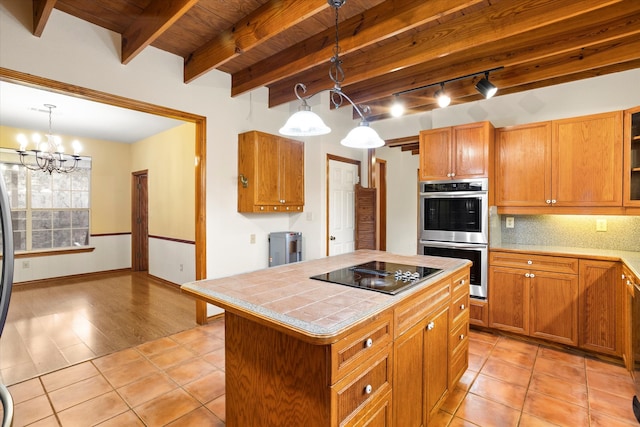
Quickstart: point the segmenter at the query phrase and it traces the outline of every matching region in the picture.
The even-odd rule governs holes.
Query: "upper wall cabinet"
[[[496,132],[496,205],[503,207],[526,207],[530,213],[550,213],[557,208],[585,208],[622,207],[622,112],[607,113],[499,129]]]
[[[490,151],[494,136],[494,129],[490,122],[480,122],[458,126],[420,131],[420,181],[488,177],[491,164]]]
[[[625,111],[624,116],[624,205],[631,207],[640,207],[640,107]]]
[[[251,131],[238,135],[238,212],[253,212],[257,213],[274,212],[302,212],[304,204],[304,146],[302,142],[281,137],[257,131]]]

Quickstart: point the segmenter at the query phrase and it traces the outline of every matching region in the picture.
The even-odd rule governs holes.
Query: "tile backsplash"
[[[492,215],[491,222],[491,243],[558,246],[571,247],[581,247],[632,251],[640,251],[640,216],[601,216],[579,215]],[[513,218],[513,228],[506,228],[507,218]],[[597,224],[602,228],[606,227],[606,231],[596,231]]]

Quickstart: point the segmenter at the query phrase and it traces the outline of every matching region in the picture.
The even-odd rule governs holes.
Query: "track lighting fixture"
[[[444,108],[450,105],[451,99],[446,92],[444,86],[447,83],[481,75],[485,76],[477,82],[475,88],[487,99],[491,98],[497,92],[498,88],[489,81],[489,73],[504,68],[503,66],[491,69],[435,83],[394,93],[394,102],[391,107],[390,112],[393,117],[399,117],[404,111],[404,106],[399,98],[401,95],[416,91],[423,90],[437,85],[441,86],[434,95],[440,107]],[[402,105],[402,110],[397,106]]]
[[[440,83],[441,88],[435,92],[435,97],[440,107],[443,108],[447,107],[450,103],[451,102],[451,98],[446,94],[444,87],[444,83]]]
[[[403,115],[405,110],[404,105],[399,98],[399,94],[398,96],[396,93],[394,102],[391,107],[390,112],[393,117],[399,117]]]
[[[497,91],[498,90],[496,86],[492,84],[489,80],[489,72],[487,71],[484,77],[476,83],[475,87],[478,91],[481,94],[486,98],[484,99],[489,99],[494,96]]]

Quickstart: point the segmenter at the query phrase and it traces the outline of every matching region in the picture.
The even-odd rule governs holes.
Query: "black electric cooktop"
[[[311,277],[313,279],[359,288],[371,290],[388,294],[394,295],[415,285],[443,271],[441,269],[401,264],[379,261],[371,261],[365,263],[336,270]]]

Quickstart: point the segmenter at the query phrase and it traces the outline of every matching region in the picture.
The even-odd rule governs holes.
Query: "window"
[[[91,166],[90,159],[83,158],[78,169],[68,174],[54,172],[50,174],[46,172],[29,170],[21,165],[7,153],[14,150],[4,150],[0,164],[0,171],[6,185],[10,200],[14,238],[15,251],[45,250],[85,246],[89,245],[90,201],[90,188]]]

